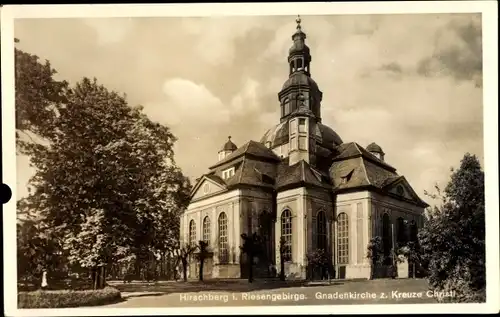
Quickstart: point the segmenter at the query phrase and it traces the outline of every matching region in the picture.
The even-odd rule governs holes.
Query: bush
[[[80,291],[68,290],[46,291],[40,290],[32,292],[19,292],[18,297],[18,309],[29,308],[64,308],[88,306],[94,306],[103,305],[115,302],[121,299],[120,291],[111,287],[107,287],[100,290],[90,290]]]

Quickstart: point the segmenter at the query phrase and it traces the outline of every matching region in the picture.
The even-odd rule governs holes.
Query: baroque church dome
[[[288,122],[283,122],[268,130],[261,139],[260,143],[267,145],[269,141],[271,148],[273,148],[285,144],[289,142],[289,126]],[[332,150],[337,146],[343,143],[342,139],[340,137],[334,130],[327,126],[320,123],[319,122],[316,126],[315,136],[318,144],[327,149]]]
[[[297,29],[292,37],[293,43],[289,51],[288,61],[290,73],[278,95],[280,101],[281,113],[280,123],[274,126],[266,132],[259,142],[273,149],[279,146],[289,143],[289,121],[299,113],[303,115],[311,116],[314,122],[311,135],[319,147],[332,151],[337,146],[343,143],[339,135],[331,128],[321,123],[321,107],[322,93],[310,73],[310,65],[311,59],[309,47],[305,44],[306,34],[302,31],[300,17],[297,18]],[[321,155],[319,151],[317,155]]]

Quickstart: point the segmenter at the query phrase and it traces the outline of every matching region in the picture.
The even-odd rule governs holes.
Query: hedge
[[[111,287],[107,287],[99,290],[85,290],[81,291],[69,290],[57,290],[53,291],[49,290],[39,290],[32,292],[18,292],[18,308],[64,308],[88,306],[95,306],[108,304],[119,301],[121,298],[121,294],[119,290]]]

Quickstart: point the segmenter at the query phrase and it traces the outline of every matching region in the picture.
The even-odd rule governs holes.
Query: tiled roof
[[[326,189],[330,189],[335,192],[360,189],[364,187],[370,187],[385,191],[394,183],[405,178],[396,173],[394,168],[367,152],[364,148],[355,143],[342,144],[334,150],[337,155],[333,158],[333,162],[327,172],[311,167],[309,163],[302,160],[290,167],[289,158],[279,159],[270,149],[259,143],[251,141],[235,151],[230,157],[215,165],[209,173],[204,176],[226,188],[241,185],[255,186],[268,189],[281,190],[304,186],[313,186]],[[222,179],[223,171],[231,167],[235,168],[234,175],[226,179]],[[413,192],[416,201],[422,205],[426,204]]]
[[[358,144],[354,142],[349,143],[341,144],[336,149],[338,153],[333,160],[338,161],[343,160],[349,158],[363,156],[367,160],[371,161],[378,165],[380,165],[387,169],[391,170],[396,173],[396,169],[384,161],[381,160],[369,152]]]
[[[258,142],[254,141],[250,141],[245,144],[237,149],[226,158],[210,167],[210,169],[214,169],[232,161],[239,157],[248,155],[256,157],[263,159],[272,160],[279,162],[280,158],[270,149],[264,145]]]
[[[216,175],[212,173],[205,175],[206,177],[219,184],[225,186],[226,184],[222,178],[217,175]]]
[[[310,165],[306,162],[302,160],[295,164],[290,166],[285,162],[279,165],[278,164],[278,169],[276,181],[276,189],[278,189],[289,186],[301,184],[311,185],[326,188],[330,188],[329,184],[324,181],[326,175],[317,171],[319,175],[315,175]]]
[[[396,173],[396,169],[376,157],[367,151],[357,143],[353,143],[342,144],[337,149],[339,154],[334,157],[332,166],[330,168],[330,174],[335,190],[350,189],[367,186],[373,186],[381,189],[401,176]]]

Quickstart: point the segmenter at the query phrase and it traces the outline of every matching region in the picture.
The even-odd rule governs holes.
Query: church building
[[[204,265],[204,278],[240,278],[246,275],[246,259],[240,248],[243,242],[240,234],[256,232],[265,238],[265,256],[256,260],[256,275],[261,274],[259,270],[271,265],[279,270],[281,261],[285,261],[285,275],[289,278],[307,278],[308,253],[322,248],[330,255],[336,278],[370,278],[370,261],[367,257],[367,249],[371,238],[378,236],[382,238],[384,254],[389,255],[393,244],[406,239],[415,239],[418,228],[422,226],[424,209],[428,206],[414,191],[404,176],[398,174],[381,147],[374,142],[364,147],[355,142],[346,142],[331,128],[322,122],[322,92],[311,76],[311,55],[298,17],[296,31],[293,35],[288,57],[289,75],[278,94],[280,114],[280,120],[257,141],[252,140],[238,146],[230,137],[214,155],[214,162],[207,172],[198,179],[192,191],[190,204],[180,219],[180,238],[183,243],[195,244],[200,240],[208,242],[211,255]],[[198,271],[197,262],[193,256],[188,272],[191,278],[196,278]],[[279,250],[282,236],[287,247],[282,260]]]

